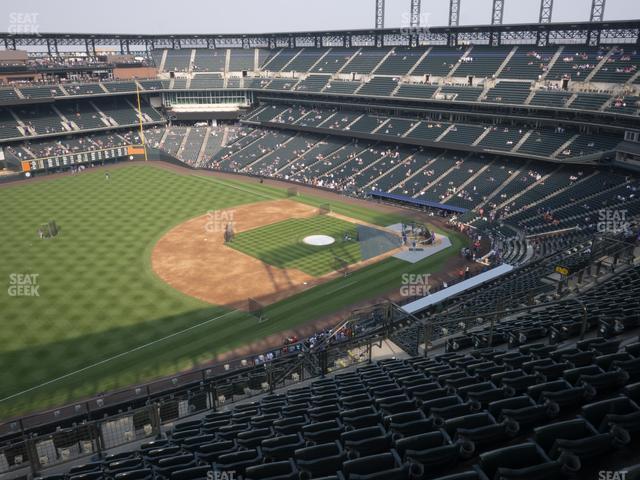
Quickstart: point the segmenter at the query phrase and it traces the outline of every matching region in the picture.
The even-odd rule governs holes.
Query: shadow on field
[[[134,325],[124,326],[54,342],[0,353],[0,364],[11,367],[0,370],[0,400],[25,390],[40,386],[32,391],[8,400],[0,401],[0,417],[58,404],[110,390],[144,382],[157,377],[192,368],[214,358],[216,354],[223,353],[262,335],[257,329],[257,320],[248,314],[241,312],[231,312],[212,307],[161,318]],[[57,327],[73,331],[72,325],[66,325],[63,320]],[[47,385],[41,384],[57,380]]]

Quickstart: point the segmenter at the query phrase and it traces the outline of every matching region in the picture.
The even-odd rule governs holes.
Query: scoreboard
[[[22,161],[21,164],[23,172],[39,171],[52,169],[63,168],[76,165],[85,165],[106,160],[111,160],[139,154],[138,150],[144,147],[134,146],[120,146],[117,147],[99,150],[68,154]]]

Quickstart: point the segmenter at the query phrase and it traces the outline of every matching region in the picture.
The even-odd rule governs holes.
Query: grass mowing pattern
[[[320,215],[314,217],[299,219],[290,219],[237,234],[229,246],[266,263],[282,268],[298,269],[313,276],[319,276],[340,269],[340,264],[335,258],[343,259],[347,264],[352,264],[362,260],[358,241],[342,241],[346,232],[352,238],[356,238],[356,226],[352,223],[325,215]],[[329,235],[335,239],[335,243],[328,246],[314,246],[303,243],[303,237],[316,234]]]
[[[0,281],[4,287],[0,295],[1,325],[0,364],[7,366],[0,371],[0,399],[52,379],[221,314],[222,310],[177,292],[155,277],[149,266],[150,251],[156,240],[170,227],[208,211],[262,200],[247,192],[217,187],[155,168],[130,167],[111,171],[111,180],[107,181],[103,171],[91,171],[42,183],[18,185],[0,190],[0,235],[5,246],[0,263]],[[13,297],[8,294],[9,275],[13,273],[33,273],[38,275],[39,297]],[[37,238],[36,227],[50,219],[55,219],[61,231],[57,238],[42,240]],[[123,385],[121,381],[101,381],[97,377],[90,385],[78,385],[77,396]],[[149,376],[157,373],[153,360],[146,364]],[[64,391],[52,400],[59,403],[68,399]],[[4,413],[4,403],[0,403],[0,413]]]
[[[0,419],[60,405],[103,392],[143,382],[202,364],[220,353],[323,316],[354,303],[399,287],[402,273],[425,273],[438,271],[462,245],[462,236],[449,234],[454,247],[413,265],[391,258],[353,273],[350,277],[336,279],[267,307],[268,322],[257,324],[255,318],[237,311],[230,313],[177,292],[156,277],[150,269],[151,250],[156,241],[173,226],[208,211],[246,203],[286,197],[286,191],[269,186],[190,175],[180,175],[150,166],[132,166],[111,171],[111,181],[107,184],[102,171],[90,171],[37,184],[22,184],[0,189],[0,231],[5,247],[1,255],[0,273],[0,363],[0,399],[60,377],[64,378],[9,400],[0,401]],[[380,226],[410,220],[406,217],[390,215],[347,204],[332,203],[333,211]],[[10,297],[7,292],[10,273],[37,273],[40,297]],[[36,234],[38,224],[54,218],[62,230],[56,239],[38,240]],[[302,195],[295,200],[318,206],[327,200]]]

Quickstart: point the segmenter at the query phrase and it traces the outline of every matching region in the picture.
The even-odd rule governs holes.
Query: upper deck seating
[[[385,97],[386,96],[390,96],[391,94],[397,86],[397,82],[394,78],[386,77],[373,77],[370,81],[366,83],[357,91],[357,95],[368,95]]]
[[[220,74],[212,73],[205,73],[201,74],[195,74],[191,80],[190,87],[192,89],[204,89],[219,88],[223,88],[224,84],[224,80]]]
[[[36,98],[57,97],[64,96],[64,94],[60,88],[54,85],[48,85],[50,86],[26,87],[20,87],[19,89],[25,98]]]
[[[531,85],[529,82],[517,82],[499,81],[496,85],[488,91],[484,102],[502,103],[521,104],[525,101],[529,94]]]
[[[543,47],[520,45],[517,49],[515,53],[499,74],[499,78],[506,78],[528,80],[536,80],[545,73],[551,60],[559,47],[555,46]]]
[[[398,89],[393,95],[397,97],[414,98],[430,99],[438,88],[436,85],[412,84],[405,83],[401,83]]]
[[[385,59],[375,71],[375,75],[395,75],[399,76],[407,74],[421,57],[425,50],[424,48],[414,48],[396,47],[392,53]]]
[[[338,72],[344,65],[358,50],[357,48],[351,48],[333,47],[310,71],[313,73],[318,73],[333,74]]]
[[[296,48],[294,49],[282,49],[271,55],[268,61],[263,64],[262,65],[261,69],[267,71],[276,72],[285,70],[290,71],[292,69],[286,68],[287,64],[297,55],[301,52],[302,49]]]
[[[599,62],[603,59],[608,51],[604,48],[567,45],[555,63],[546,76],[546,80],[559,80],[566,78],[577,81],[584,81],[587,76],[595,69]]]
[[[637,47],[629,46],[621,46],[615,48],[614,52],[607,61],[596,73],[592,79],[592,82],[600,82],[607,83],[622,84],[626,82],[637,73],[640,66],[640,52]]]
[[[435,93],[433,98],[454,101],[477,101],[482,92],[483,88],[460,86],[443,86],[439,92]]]
[[[492,77],[504,61],[511,50],[509,47],[494,47],[475,45],[467,56],[461,59],[461,63],[452,76],[460,77],[471,76],[488,77]]]
[[[193,62],[192,70],[195,72],[222,72],[225,70],[225,66],[227,53],[227,49],[206,49],[200,48],[195,50],[195,56]]]
[[[241,49],[233,48],[229,50],[229,71],[233,72],[246,71],[255,71],[255,49]]]
[[[352,57],[348,64],[343,67],[342,72],[343,73],[371,74],[378,64],[387,54],[391,50],[388,48],[363,48]]]
[[[191,49],[168,49],[164,66],[164,71],[170,72],[171,71],[185,72],[189,69],[189,65],[191,56]]]
[[[295,90],[298,91],[319,92],[328,84],[330,79],[330,75],[311,74],[308,77],[297,84]]]
[[[360,87],[361,83],[360,82],[356,82],[337,80],[331,80],[325,88],[323,93],[344,94],[354,94],[356,90]]]
[[[411,74],[418,76],[425,75],[442,77],[446,77],[466,51],[466,47],[452,47],[434,46],[418,65]]]
[[[293,58],[289,64],[281,70],[300,72],[308,72],[314,64],[319,61],[328,50],[325,48],[305,48],[294,58]]]

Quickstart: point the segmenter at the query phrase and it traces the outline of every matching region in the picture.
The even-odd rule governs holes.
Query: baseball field
[[[0,188],[0,237],[3,241],[0,265],[0,278],[5,286],[0,298],[0,419],[62,404],[206,364],[222,354],[287,330],[310,324],[348,306],[399,289],[402,273],[428,273],[439,271],[462,244],[463,238],[449,232],[453,247],[413,265],[388,256],[363,263],[356,243],[341,240],[358,222],[384,227],[410,218],[332,200],[331,215],[318,215],[316,210],[328,200],[306,195],[288,198],[286,190],[265,185],[175,172],[149,165],[132,165],[111,170],[109,180],[102,169]],[[242,307],[258,285],[267,285],[255,294],[265,304],[268,321],[260,323]],[[339,239],[333,247],[318,247],[301,244],[300,239],[311,234],[327,234]],[[38,226],[54,219],[60,231],[54,238],[38,239]],[[237,224],[234,241],[225,246],[221,229],[208,227],[212,220],[220,225]],[[358,266],[346,277],[335,273],[336,257]]]

